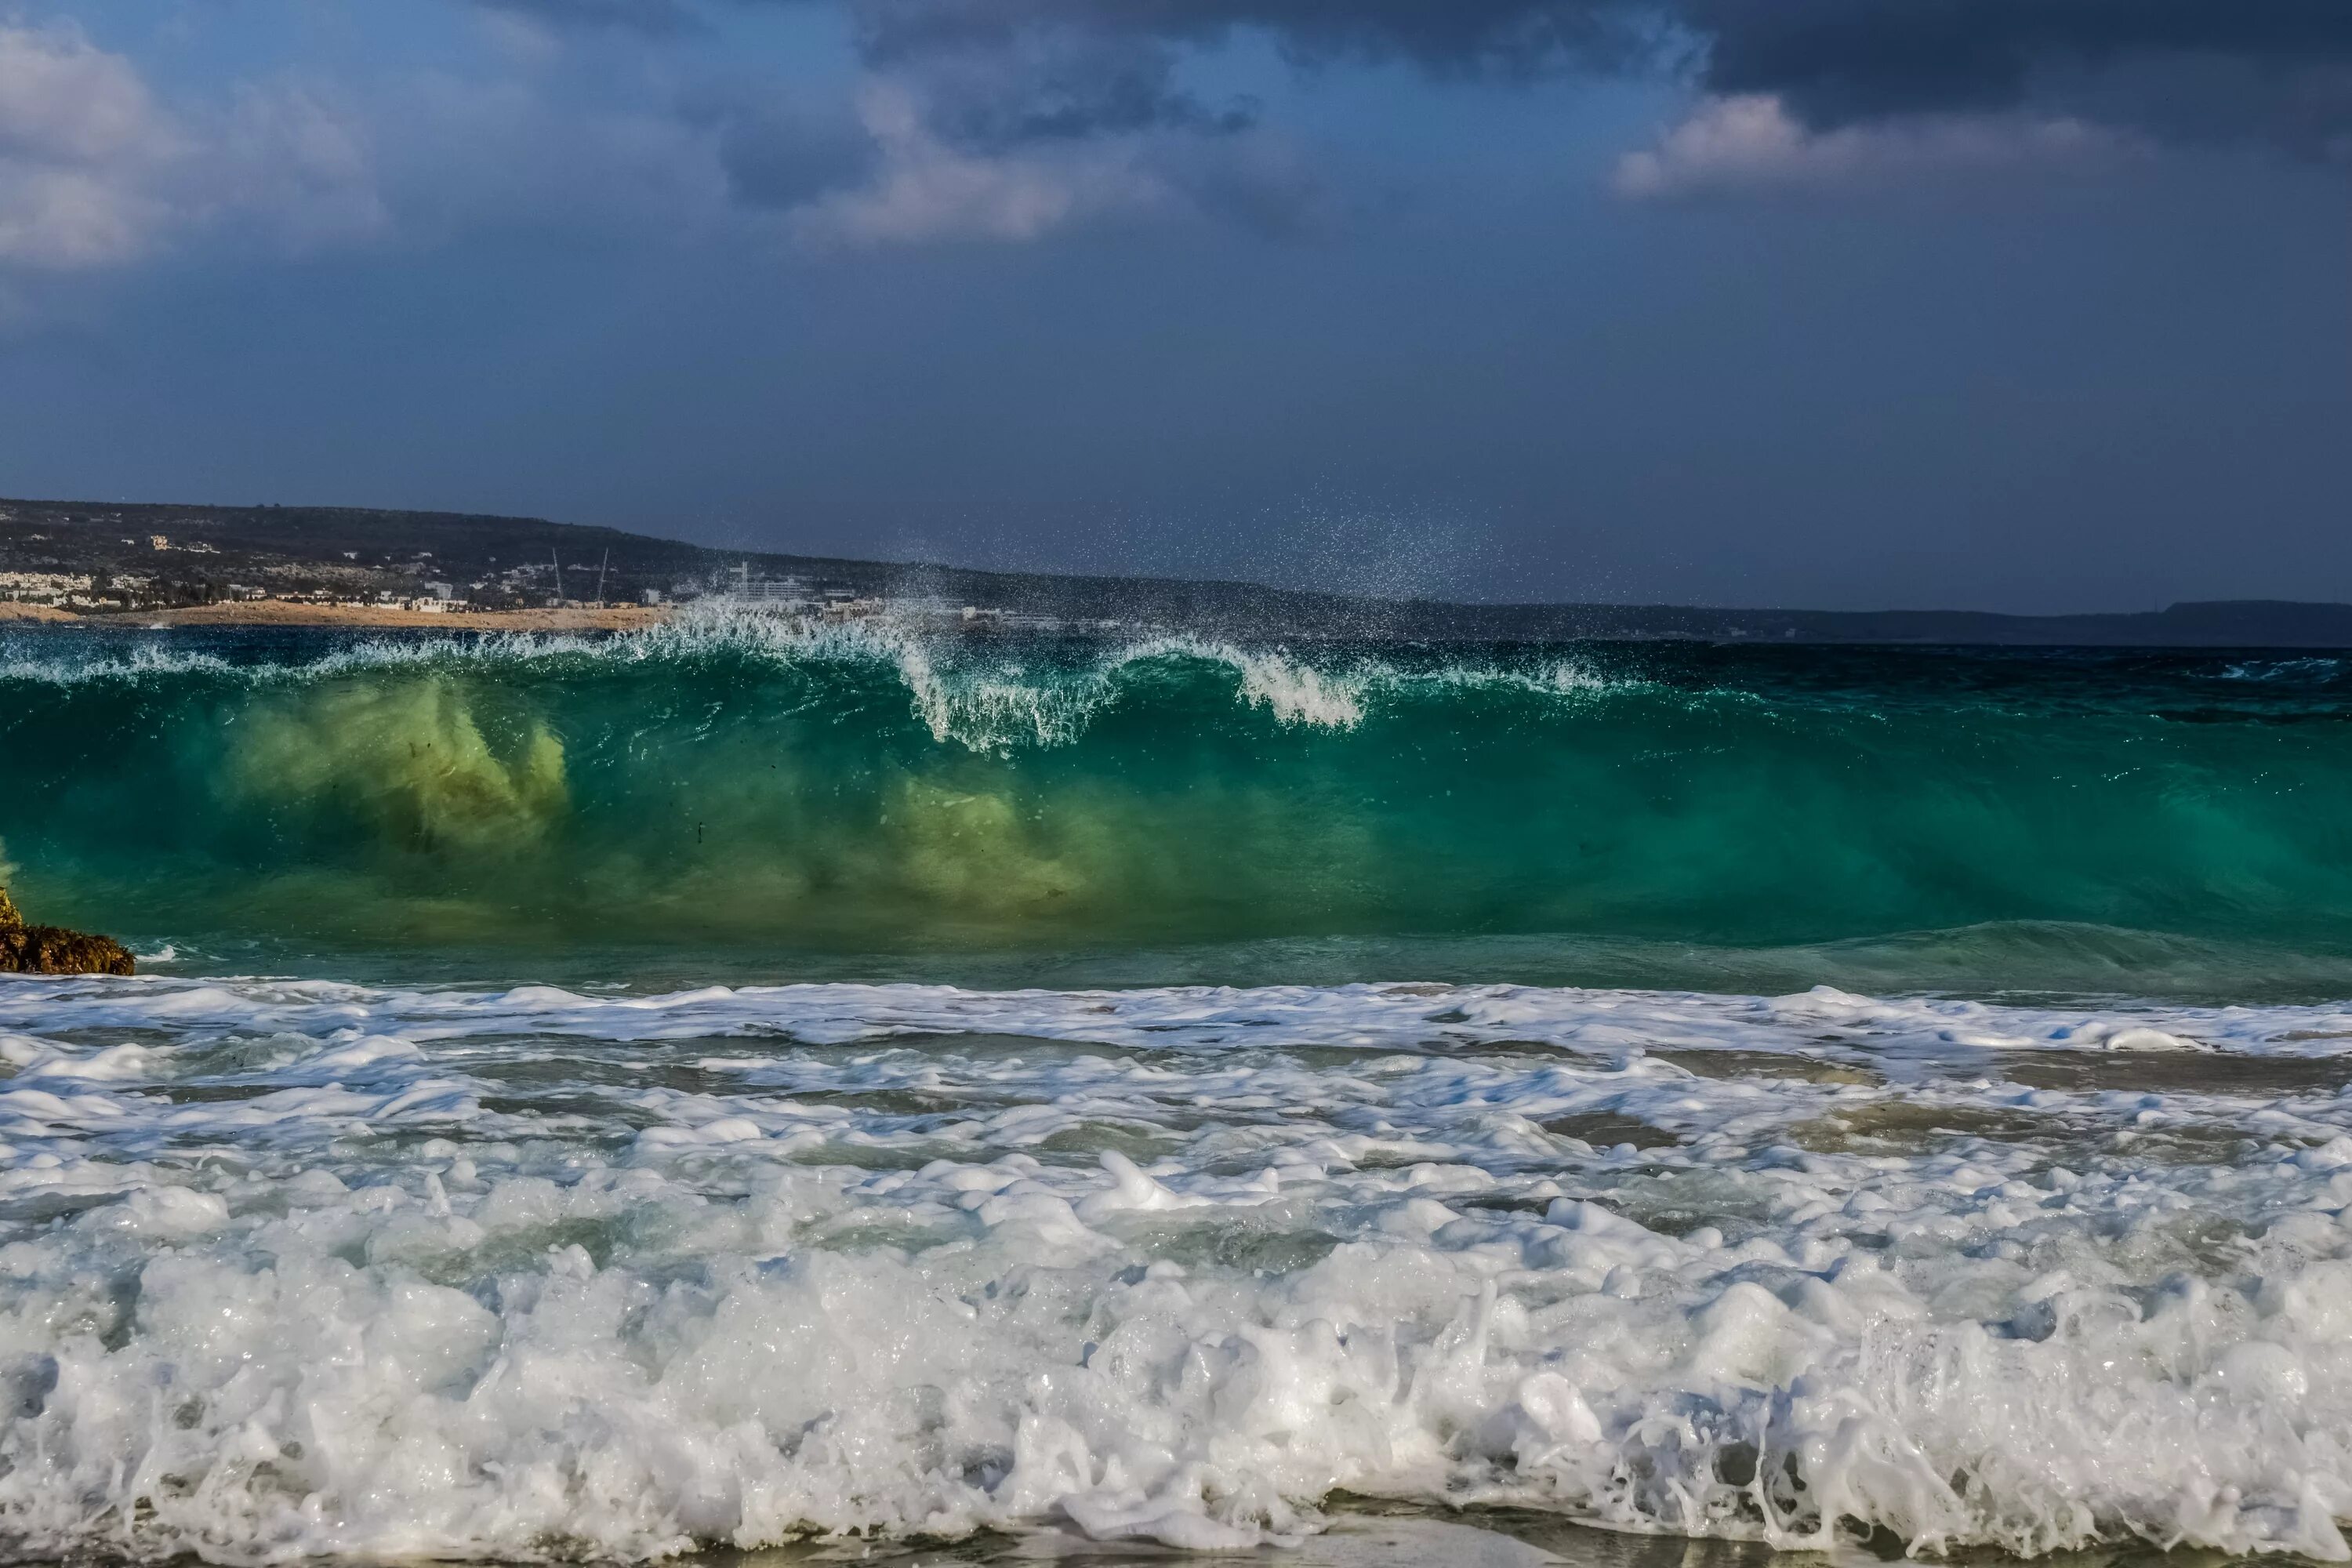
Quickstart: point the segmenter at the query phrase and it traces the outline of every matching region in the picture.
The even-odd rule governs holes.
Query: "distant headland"
[[[681,605],[708,600],[833,621],[883,616],[937,623],[971,632],[1173,630],[1260,637],[1547,641],[1569,639],[2074,647],[2352,647],[2352,605],[2281,601],[2198,601],[2145,612],[2026,616],[1972,611],[1833,611],[1606,604],[1467,604],[1283,589],[1245,582],[985,571],[945,565],[725,550],[604,528],[494,515],[335,508],[0,500],[0,622],[143,625],[292,625],[530,630],[630,629],[660,621]]]

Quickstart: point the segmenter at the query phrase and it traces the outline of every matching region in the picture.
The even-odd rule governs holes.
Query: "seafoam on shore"
[[[1335,1490],[1426,1503],[1517,1502],[1618,1525],[1807,1546],[1879,1528],[1919,1549],[2042,1552],[2116,1538],[2340,1558],[2352,1495],[2352,1061],[2346,1009],[2042,1005],[1425,985],[986,993],[936,986],[794,986],[666,993],[376,988],[322,982],[150,979],[0,984],[0,1359],[12,1405],[0,1436],[0,1526],[19,1553],[630,1558],[827,1532],[952,1535],[992,1526],[1223,1549],[1309,1536]]]

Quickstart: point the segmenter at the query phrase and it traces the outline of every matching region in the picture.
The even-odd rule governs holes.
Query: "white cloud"
[[[155,174],[181,153],[178,136],[128,61],[98,49],[70,22],[36,27],[0,21],[0,261],[66,268],[116,262],[138,253],[165,214],[145,187]]]
[[[735,87],[732,97],[774,93],[764,119],[680,76],[674,59],[569,42],[501,11],[477,39],[485,61],[341,79],[314,73],[168,94],[129,57],[105,49],[75,23],[0,23],[0,273],[87,271],[196,246],[309,249],[392,237],[426,247],[490,231],[565,232],[673,244],[779,237],[814,251],[971,241],[1019,244],[1103,222],[1224,220],[1280,233],[1327,224],[1330,202],[1297,147],[1260,127],[1147,114],[1076,133],[978,135],[943,106],[935,82],[871,74],[851,103],[774,83]],[[747,195],[746,173],[774,176]]]
[[[168,127],[135,69],[124,58],[98,50],[69,21],[44,27],[0,22],[0,155],[90,163],[152,150],[168,136]]]
[[[1662,136],[1655,147],[1625,154],[1616,165],[1613,183],[1620,194],[1636,197],[1671,197],[1747,190],[1881,187],[1955,173],[2103,166],[2134,151],[2132,140],[2101,126],[2073,119],[2035,119],[2014,115],[1925,117],[1814,132],[1790,114],[1778,95],[1756,94],[1709,98]]]
[[[262,217],[283,243],[300,248],[370,237],[389,227],[390,216],[377,188],[373,137],[363,113],[320,87],[291,81],[240,88],[206,138],[206,169],[192,192],[191,214],[244,214]]]
[[[128,58],[102,50],[69,20],[42,26],[0,21],[0,265],[69,270],[121,264],[224,220],[247,221],[297,245],[374,231],[384,220],[373,187],[366,136],[358,120],[320,92],[296,84],[246,85],[224,105],[177,113],[159,101]]]
[[[1175,196],[1166,181],[1144,165],[1131,142],[1120,139],[986,153],[962,152],[943,142],[927,129],[915,96],[896,83],[874,82],[859,97],[859,119],[876,144],[879,166],[869,184],[825,195],[794,210],[787,220],[794,236],[807,243],[868,245],[963,239],[1026,242],[1084,219],[1169,207]]]
[[[117,263],[139,254],[165,218],[162,205],[116,184],[101,173],[0,159],[0,263],[14,262],[47,268],[68,269]]]

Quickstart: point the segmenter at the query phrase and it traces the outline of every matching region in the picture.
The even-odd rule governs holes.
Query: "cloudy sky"
[[[530,512],[728,543],[998,565],[1202,572],[1380,591],[1846,606],[2137,607],[2188,596],[2352,597],[2352,6],[2342,0],[0,0],[0,494],[353,504]]]

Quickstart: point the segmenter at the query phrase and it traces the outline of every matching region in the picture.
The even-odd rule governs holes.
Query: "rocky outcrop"
[[[111,938],[91,935],[57,927],[26,924],[5,889],[0,889],[0,973],[54,974],[95,973],[131,975],[135,968],[133,955]]]

